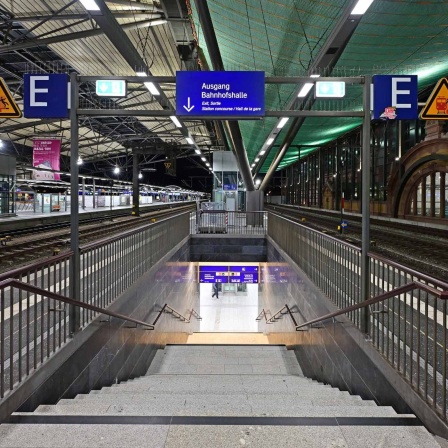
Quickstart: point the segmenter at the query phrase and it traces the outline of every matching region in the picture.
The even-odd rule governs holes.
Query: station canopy
[[[418,74],[420,96],[426,99],[434,84],[448,72],[448,52],[448,4],[443,0],[428,0],[423,3],[374,0],[364,14],[351,14],[357,1],[331,0],[323,2],[303,0],[207,0],[210,22],[200,16],[196,0],[96,0],[106,5],[109,14],[98,20],[80,0],[15,0],[0,4],[0,73],[19,106],[23,106],[23,74],[28,73],[69,73],[75,71],[80,75],[101,76],[135,76],[141,70],[155,76],[175,76],[177,70],[212,70],[219,56],[225,70],[264,71],[267,76],[304,76],[315,75],[345,77],[380,74]],[[209,176],[211,171],[206,165],[214,151],[231,149],[230,140],[214,120],[180,120],[195,144],[188,143],[184,132],[168,117],[99,117],[80,117],[80,154],[88,172],[97,175],[119,165],[125,168],[129,178],[132,174],[132,149],[148,150],[142,157],[142,167],[161,165],[167,157],[178,160],[178,178]],[[67,169],[70,152],[70,120],[12,118],[0,120],[0,138],[18,158],[19,166],[30,166],[32,138],[55,136],[62,138],[62,152]],[[360,118],[305,118],[279,168],[296,162],[300,151],[303,156],[360,125]],[[83,83],[80,90],[81,100],[96,109],[108,108],[154,110],[175,109],[175,85],[160,84],[166,103],[138,83],[128,85],[128,97],[119,99],[106,99],[96,96],[94,83]],[[259,120],[240,120],[239,125],[250,165],[254,164],[278,122],[278,118],[266,117]],[[297,98],[298,84],[266,84],[266,110],[284,110]],[[311,107],[315,110],[349,110],[362,108],[362,90],[353,86],[342,100],[316,100]],[[254,169],[262,173],[267,171],[293,120],[290,119]],[[218,41],[218,53],[207,46],[205,34],[210,29]],[[124,31],[126,38],[117,43],[117,31]],[[307,107],[304,103],[295,101],[294,108]]]

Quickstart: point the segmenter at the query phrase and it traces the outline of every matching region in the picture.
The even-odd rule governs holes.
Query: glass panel
[[[422,215],[422,185],[420,182],[417,188],[417,215]]]
[[[426,216],[431,216],[431,208],[430,210],[431,202],[431,176],[426,176],[425,183],[426,181]]]
[[[436,217],[440,216],[440,172],[437,172],[435,175],[435,215]]]

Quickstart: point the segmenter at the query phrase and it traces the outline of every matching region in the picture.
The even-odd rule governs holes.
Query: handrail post
[[[370,153],[370,91],[371,77],[365,75],[363,89],[364,89],[363,102],[364,113],[362,135],[362,228],[361,272],[361,291],[360,302],[365,301],[369,298],[370,281],[369,268],[369,259],[368,255],[370,242]],[[369,316],[368,307],[364,307],[361,312],[361,331],[367,335],[369,332]]]
[[[79,140],[78,117],[77,112],[79,99],[78,98],[79,89],[77,75],[76,73],[71,73],[70,78],[70,91],[71,95],[70,100],[70,115],[71,133],[70,159],[71,181],[70,190],[71,188],[70,215],[70,243],[73,254],[70,261],[70,297],[74,300],[80,300],[80,259],[79,236],[79,184],[78,151]],[[78,306],[70,305],[69,310],[69,329],[70,335],[75,334],[80,328],[80,310]]]

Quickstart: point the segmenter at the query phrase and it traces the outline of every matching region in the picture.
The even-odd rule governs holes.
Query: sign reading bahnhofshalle
[[[219,118],[257,118],[265,115],[265,85],[264,72],[258,71],[236,71],[214,72],[190,71],[177,71],[176,76],[176,116]]]

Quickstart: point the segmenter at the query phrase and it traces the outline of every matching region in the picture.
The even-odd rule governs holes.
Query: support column
[[[92,178],[93,188],[92,186],[93,190],[93,209],[97,208],[96,207],[96,191],[95,180],[96,179]]]
[[[435,191],[436,190],[435,185],[435,172],[432,172],[430,176],[430,215],[431,217],[435,217]]]
[[[71,192],[70,215],[70,242],[73,253],[70,262],[70,298],[76,300],[80,300],[80,260],[79,237],[79,167],[77,162],[79,155],[79,128],[77,112],[79,99],[79,87],[76,73],[71,73],[70,78],[71,101],[70,112],[70,123],[71,127],[70,134],[71,138],[70,155],[70,160],[71,182],[70,186]],[[77,332],[80,328],[80,308],[72,305],[69,305],[69,331],[71,335]]]
[[[82,180],[82,209],[85,210],[85,177],[83,177]]]
[[[370,246],[370,184],[371,180],[370,173],[370,105],[371,101],[370,96],[370,92],[371,76],[364,76],[364,87],[363,102],[364,114],[362,132],[362,239],[361,262],[361,293],[360,302],[369,299],[370,295],[369,259],[368,254]],[[368,335],[369,332],[369,312],[368,307],[362,308],[361,321],[361,330]]]
[[[140,216],[139,195],[139,155],[136,151],[133,154],[133,196],[132,215],[137,217]]]
[[[446,173],[441,171],[440,176],[440,218],[446,218],[445,210],[446,192]]]

